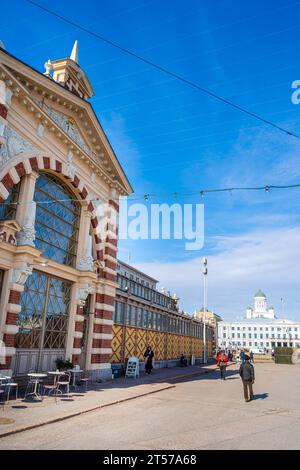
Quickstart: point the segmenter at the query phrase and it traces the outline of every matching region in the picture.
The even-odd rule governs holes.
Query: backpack
[[[220,357],[220,366],[222,366],[226,365],[225,358],[226,357],[223,353]]]
[[[242,367],[242,379],[246,381],[251,381],[252,379],[252,365],[248,363],[245,363]]]

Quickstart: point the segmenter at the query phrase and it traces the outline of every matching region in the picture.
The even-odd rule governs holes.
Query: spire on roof
[[[78,42],[79,41],[75,40],[71,54],[70,59],[71,59],[78,64]]]
[[[5,48],[4,44],[0,39],[0,49],[1,47],[4,51],[5,49]]]

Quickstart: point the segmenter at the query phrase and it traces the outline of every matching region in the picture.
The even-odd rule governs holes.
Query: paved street
[[[300,402],[299,398],[300,380],[300,368],[296,366],[268,364],[256,364],[255,402],[247,403],[243,402],[242,387],[236,367],[228,371],[228,378],[225,382],[218,380],[218,373],[213,373],[191,378],[177,384],[176,388],[90,413],[71,419],[0,439],[0,449],[161,449],[300,449]]]

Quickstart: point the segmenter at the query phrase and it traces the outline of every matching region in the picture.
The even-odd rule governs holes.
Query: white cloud
[[[247,306],[253,302],[253,294],[260,288],[265,291],[269,301],[269,305],[274,305],[277,310],[277,315],[281,317],[281,296],[284,300],[284,316],[300,320],[300,295],[299,290],[300,268],[300,251],[299,247],[300,235],[300,226],[293,228],[285,228],[266,231],[258,230],[241,236],[223,237],[216,237],[216,254],[208,257],[208,303],[210,307],[225,318],[232,318],[243,315]],[[135,267],[160,279],[160,285],[177,293],[181,299],[180,307],[192,313],[196,307],[202,306],[203,292],[203,281],[201,271],[201,256],[186,261],[176,262],[165,262],[137,263]]]

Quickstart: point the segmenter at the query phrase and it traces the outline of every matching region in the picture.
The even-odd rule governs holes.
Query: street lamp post
[[[203,256],[202,261],[202,272],[204,277],[204,281],[203,302],[203,361],[205,365],[207,363],[206,344],[206,320],[207,300],[207,258]]]

